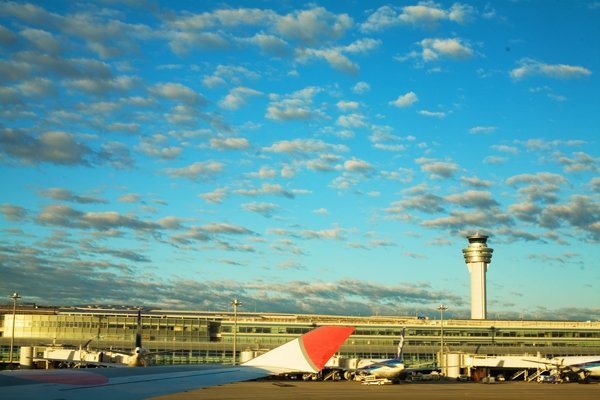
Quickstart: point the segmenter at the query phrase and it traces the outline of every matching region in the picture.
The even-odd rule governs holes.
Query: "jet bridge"
[[[546,370],[544,362],[545,359],[539,355],[534,356],[526,354],[523,355],[492,356],[478,355],[465,355],[465,366],[469,372],[469,375],[475,375],[472,370],[483,370],[487,371],[487,376],[493,373],[497,375],[502,374],[510,380],[522,379],[530,382]]]

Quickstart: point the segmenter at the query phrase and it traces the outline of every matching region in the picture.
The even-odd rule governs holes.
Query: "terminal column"
[[[471,319],[486,319],[486,274],[488,266],[491,261],[493,250],[487,246],[487,242],[488,236],[477,234],[466,237],[469,242],[467,248],[462,250],[470,275],[470,289],[471,311]]]

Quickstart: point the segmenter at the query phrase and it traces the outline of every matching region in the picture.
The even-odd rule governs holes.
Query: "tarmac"
[[[371,386],[350,381],[324,382],[278,381],[264,381],[242,382],[200,389],[153,398],[163,400],[184,400],[199,399],[222,400],[283,400],[288,399],[321,400],[341,399],[348,400],[377,400],[402,399],[445,400],[449,399],[490,400],[522,399],[531,400],[574,399],[579,400],[600,399],[600,383],[584,384],[555,384],[512,382],[501,382],[490,384],[467,382],[402,383],[393,385]]]

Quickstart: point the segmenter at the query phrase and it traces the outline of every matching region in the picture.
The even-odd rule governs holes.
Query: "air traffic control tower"
[[[466,249],[462,250],[470,275],[470,289],[471,311],[471,319],[486,319],[486,274],[488,266],[491,261],[493,249],[487,247],[487,242],[488,236],[477,233],[475,235],[467,236],[469,243]]]

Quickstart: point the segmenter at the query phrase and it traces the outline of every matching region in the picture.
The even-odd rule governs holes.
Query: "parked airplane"
[[[132,367],[147,366],[151,363],[149,357],[151,355],[147,349],[142,347],[142,336],[141,309],[138,309],[137,318],[137,324],[135,340],[135,347],[133,353],[129,356],[128,361],[128,366]]]
[[[370,360],[362,361],[358,364],[358,368],[354,371],[356,380],[367,381],[373,382],[375,380],[388,380],[393,382],[397,382],[406,378],[409,374],[425,372],[431,372],[433,368],[422,368],[415,366],[407,368],[404,362],[404,350],[405,328],[403,328],[398,346],[398,350],[395,358],[384,360]]]
[[[296,339],[238,366],[225,366],[211,367],[204,365],[158,366],[147,368],[113,368],[50,370],[20,370],[0,372],[0,392],[4,398],[13,398],[22,400],[35,399],[60,399],[107,398],[114,400],[135,400],[193,389],[240,381],[255,379],[272,375],[293,372],[318,372],[338,349],[353,331],[354,327],[324,326],[313,330]]]
[[[356,380],[363,380],[368,376],[373,376],[377,379],[387,379],[393,381],[401,380],[405,375],[407,370],[404,365],[403,354],[405,328],[403,328],[398,346],[398,349],[396,357],[392,359],[382,360],[369,360],[360,362],[355,372]]]
[[[142,346],[142,332],[141,311],[138,307],[136,326],[136,332],[134,344],[132,351],[111,350],[89,350],[89,344],[93,339],[88,340],[84,345],[80,346],[78,350],[73,348],[66,348],[62,346],[51,346],[47,348],[42,359],[55,364],[79,367],[88,366],[111,367],[145,367],[152,364],[152,356],[164,353],[172,353],[172,351],[151,352],[146,348]]]
[[[527,360],[534,362],[543,364],[552,372],[556,375],[559,382],[588,382],[591,378],[600,379],[600,356],[568,356],[564,357],[555,357],[551,359],[531,360]]]

